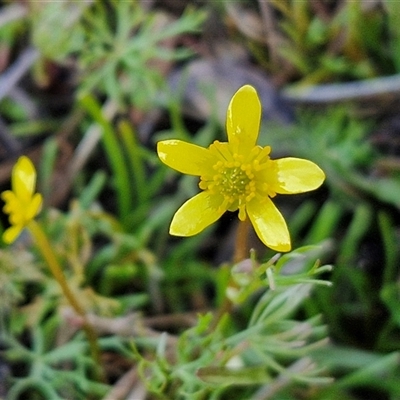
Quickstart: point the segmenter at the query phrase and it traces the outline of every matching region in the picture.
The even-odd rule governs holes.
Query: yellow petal
[[[174,215],[170,228],[170,234],[177,236],[191,236],[200,232],[217,220],[219,219],[226,210],[222,209],[221,205],[223,201],[223,197],[219,195],[212,195],[207,191],[203,191],[190,199],[183,204]]]
[[[25,212],[26,218],[27,222],[28,221],[34,218],[39,212],[41,208],[42,204],[42,196],[40,193],[36,193],[33,197],[27,208]]]
[[[278,167],[278,187],[274,189],[277,193],[286,194],[302,193],[316,189],[322,184],[325,178],[324,172],[314,163],[308,160],[295,158],[282,158],[275,161]]]
[[[11,225],[19,225],[23,226],[25,223],[25,217],[23,213],[19,212],[14,212],[16,213],[10,213],[9,216],[9,221]]]
[[[228,107],[227,114],[226,127],[229,143],[232,144],[234,151],[243,154],[247,154],[255,145],[258,137],[261,114],[261,105],[256,90],[250,85],[243,86],[234,94]]]
[[[9,244],[13,243],[17,237],[18,237],[21,232],[23,228],[23,226],[21,225],[15,225],[10,227],[3,232],[2,238],[4,242],[4,243]]]
[[[192,144],[179,140],[165,140],[157,143],[157,150],[160,160],[168,166],[182,173],[186,174],[199,176],[212,172],[212,167],[219,159],[208,149]]]
[[[28,203],[35,189],[36,179],[36,171],[32,163],[29,158],[25,156],[21,156],[13,168],[12,175],[12,187],[13,191],[18,198],[24,203]]]
[[[10,190],[6,190],[1,193],[1,197],[3,200],[3,201],[7,202],[14,197],[15,197],[14,193]]]
[[[262,202],[255,198],[247,204],[247,212],[257,234],[261,241],[267,246],[274,250],[285,252],[291,249],[290,237],[286,223],[282,215],[269,198]]]
[[[9,190],[7,190],[1,193],[1,197],[5,203],[3,210],[6,213],[18,212],[20,208],[20,203],[19,201],[13,192]]]

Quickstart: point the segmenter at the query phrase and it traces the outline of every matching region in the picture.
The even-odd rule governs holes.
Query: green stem
[[[59,284],[65,296],[74,310],[83,320],[83,327],[89,343],[91,354],[96,366],[101,366],[100,351],[98,344],[97,335],[93,328],[87,319],[86,314],[84,309],[78,301],[70,288],[60,265],[45,234],[39,224],[35,220],[31,220],[27,226],[35,240],[42,255],[46,261],[52,274]]]

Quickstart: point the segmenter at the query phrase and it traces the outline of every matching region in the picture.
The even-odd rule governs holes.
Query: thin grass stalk
[[[115,182],[118,210],[118,214],[121,221],[125,221],[132,208],[131,202],[133,197],[132,194],[131,182],[129,178],[129,173],[123,152],[120,144],[116,136],[113,128],[109,121],[104,116],[100,106],[94,97],[88,94],[81,97],[80,102],[92,117],[103,129],[102,141],[106,155],[113,173],[113,178]]]

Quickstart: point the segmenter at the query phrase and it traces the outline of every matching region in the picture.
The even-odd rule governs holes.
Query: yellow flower
[[[11,225],[3,234],[3,241],[8,244],[13,242],[17,238],[24,227],[39,213],[42,203],[42,196],[38,193],[34,194],[36,182],[36,171],[30,159],[25,156],[21,156],[13,167],[11,181],[12,191],[9,190],[2,192],[1,197],[5,203],[3,211],[9,215],[9,221]]]
[[[301,193],[316,189],[321,185],[325,178],[324,172],[315,164],[308,160],[296,158],[283,158],[275,160],[270,159],[271,148],[267,146],[263,148],[256,144],[261,116],[261,105],[256,90],[251,86],[245,85],[234,94],[228,107],[226,126],[228,142],[215,141],[207,148],[202,147],[179,140],[164,140],[157,144],[158,155],[162,162],[179,172],[200,177],[199,188],[204,190],[184,203],[174,215],[170,228],[170,234],[178,236],[191,236],[198,233],[220,218],[225,211],[239,211],[239,219],[243,221],[248,216],[258,236],[265,245],[277,251],[289,251],[291,247],[289,234],[285,220],[271,200],[277,194],[290,194]]]

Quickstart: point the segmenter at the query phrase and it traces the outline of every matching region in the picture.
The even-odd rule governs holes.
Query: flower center
[[[216,177],[221,183],[221,192],[226,196],[234,198],[242,195],[248,192],[249,184],[254,176],[247,171],[250,169],[243,169],[239,166],[232,167],[224,165],[217,165],[217,169],[218,173]]]
[[[246,164],[241,160],[242,156],[235,154],[234,155],[235,162],[218,161],[213,168],[216,172],[212,179],[213,181],[212,185],[207,184],[209,191],[214,189],[223,195],[228,206],[238,201],[241,203],[245,201],[250,201],[255,195],[255,190],[254,174],[252,170],[251,164]]]
[[[234,211],[239,209],[239,218],[243,221],[246,217],[245,205],[258,195],[260,195],[260,201],[265,198],[275,196],[275,192],[271,189],[271,185],[274,175],[274,168],[272,162],[269,157],[270,147],[262,148],[256,145],[249,154],[245,156],[231,151],[229,144],[216,141],[210,146],[210,150],[218,155],[219,161],[213,166],[214,174],[201,176],[199,186],[202,190],[207,190],[214,194],[221,194],[223,197],[223,202],[221,206],[224,210]]]

